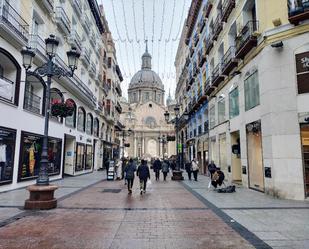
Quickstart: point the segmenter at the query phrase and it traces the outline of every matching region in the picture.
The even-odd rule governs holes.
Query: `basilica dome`
[[[142,56],[142,68],[133,76],[129,85],[129,90],[132,90],[136,88],[142,89],[140,88],[155,88],[159,89],[164,90],[164,86],[158,74],[152,70],[151,69],[151,62],[152,56],[148,53],[148,49],[146,47],[146,51]]]

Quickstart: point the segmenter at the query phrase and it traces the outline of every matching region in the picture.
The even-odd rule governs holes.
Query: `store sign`
[[[305,52],[296,55],[296,65],[297,77],[298,91],[299,95],[301,93],[305,93],[309,92],[309,52]]]

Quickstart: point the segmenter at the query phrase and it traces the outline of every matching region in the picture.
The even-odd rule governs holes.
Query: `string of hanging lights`
[[[163,33],[163,26],[164,22],[165,14],[166,1],[164,0],[163,4],[163,8],[161,21],[161,25],[160,36],[159,41],[163,40],[162,39]]]
[[[128,67],[129,76],[132,77],[132,74],[131,73],[129,60],[128,51],[127,42],[125,41],[124,45],[125,43],[125,52],[127,61]]]
[[[138,44],[140,41],[138,38],[136,24],[136,17],[135,10],[135,6],[134,2],[136,1],[133,0],[131,1],[132,3],[133,17],[134,21],[133,19],[134,23],[135,38],[135,40]]]
[[[177,34],[176,34],[175,38],[171,39],[174,41],[176,41],[180,38],[179,37],[181,30],[183,22],[184,12],[185,8],[186,0],[183,0],[182,14],[181,15],[180,22],[178,28]]]
[[[172,30],[174,21],[175,10],[176,0],[173,1],[173,2],[172,17],[170,29],[168,37],[169,38],[164,41],[169,42],[171,37]]]
[[[143,15],[142,13],[143,19],[143,27],[144,41],[146,40],[145,24],[145,4],[144,0],[142,2],[142,11]]]
[[[126,14],[123,0],[121,0],[122,6],[122,10],[124,18],[124,24],[126,32],[126,37],[129,43],[132,43],[133,41],[134,40],[130,39],[128,29],[126,18]]]

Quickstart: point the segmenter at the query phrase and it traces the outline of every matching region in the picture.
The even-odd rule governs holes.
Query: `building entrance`
[[[231,133],[231,144],[232,148],[231,161],[232,181],[238,184],[242,184],[242,180],[241,161],[240,142],[240,136],[239,131],[238,131]]]
[[[304,174],[305,193],[306,197],[308,197],[309,195],[309,125],[302,125],[301,127],[301,131],[302,149],[303,156]]]

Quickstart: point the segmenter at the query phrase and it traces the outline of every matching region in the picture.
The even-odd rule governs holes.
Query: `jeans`
[[[197,181],[198,170],[194,170],[193,173],[195,181]]]
[[[188,179],[191,180],[192,172],[193,171],[189,170],[187,171],[188,177]]]
[[[164,180],[165,182],[166,180],[166,179],[168,172],[163,172]]]
[[[140,179],[140,190],[142,190],[146,191],[147,181],[147,179]]]
[[[160,171],[158,170],[159,171],[155,171],[156,180],[159,180],[160,176]]]
[[[130,179],[127,179],[127,183],[128,191],[131,191],[133,186],[134,180],[134,178]]]

